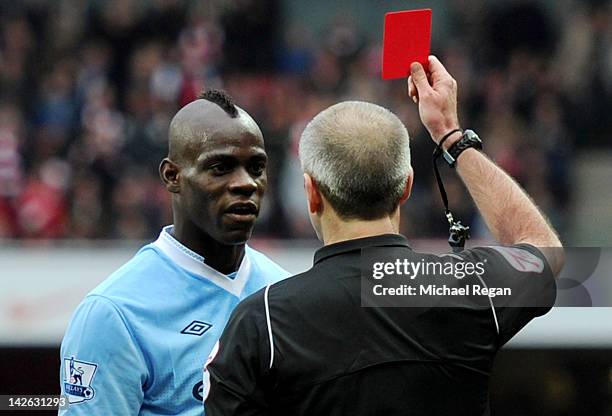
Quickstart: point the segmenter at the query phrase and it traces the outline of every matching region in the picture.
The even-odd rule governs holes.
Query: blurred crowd
[[[190,1],[164,0],[52,1],[0,2],[0,238],[112,238],[151,239],[163,224],[171,223],[169,197],[158,179],[157,166],[167,151],[167,129],[173,114],[206,87],[224,88],[255,118],[264,133],[269,159],[269,191],[256,236],[276,238],[308,238],[313,236],[306,214],[296,143],[306,123],[320,110],[343,99],[357,99],[375,102],[391,109],[405,122],[412,138],[412,157],[416,175],[414,193],[402,210],[404,233],[410,238],[435,238],[447,235],[447,226],[430,164],[433,145],[420,123],[414,104],[407,98],[405,80],[386,82],[380,80],[381,41],[362,29],[350,15],[330,16],[324,31],[316,34],[303,22],[286,19],[282,0],[246,0]],[[571,212],[572,164],[575,153],[586,147],[609,147],[612,100],[612,39],[611,8],[608,1],[523,2],[499,2],[456,0],[447,2],[448,25],[443,36],[435,36],[432,48],[458,81],[462,126],[475,129],[484,140],[487,153],[525,187],[563,235]],[[463,222],[471,223],[474,236],[486,238],[486,230],[453,172],[442,169],[452,209]]]

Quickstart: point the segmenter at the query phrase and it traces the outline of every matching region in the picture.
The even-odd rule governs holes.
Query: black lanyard
[[[433,154],[433,165],[436,178],[445,209],[445,215],[449,224],[449,237],[448,242],[454,252],[458,252],[463,250],[465,245],[466,240],[470,238],[469,226],[462,225],[460,221],[455,221],[451,212],[449,209],[447,195],[440,174],[437,161],[443,152],[442,147],[443,142],[454,133],[461,130],[457,129],[452,131],[443,137],[439,144],[435,147]]]

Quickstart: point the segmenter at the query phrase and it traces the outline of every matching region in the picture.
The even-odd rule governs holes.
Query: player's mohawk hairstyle
[[[198,95],[197,99],[204,99],[214,103],[221,107],[230,117],[235,118],[238,116],[238,110],[234,103],[232,97],[228,95],[225,91],[214,89],[208,89],[203,91]]]

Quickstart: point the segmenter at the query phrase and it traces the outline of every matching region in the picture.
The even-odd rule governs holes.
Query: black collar
[[[343,241],[325,246],[316,251],[314,257],[314,265],[326,259],[334,256],[352,251],[360,250],[367,247],[402,246],[409,248],[408,241],[403,235],[397,234],[383,234],[381,235],[373,236]]]

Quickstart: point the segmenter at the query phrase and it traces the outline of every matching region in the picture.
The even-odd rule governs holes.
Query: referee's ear
[[[180,193],[179,174],[180,170],[179,166],[168,158],[164,158],[160,164],[159,169],[160,178],[163,182],[167,190],[172,193]]]
[[[404,191],[400,199],[399,205],[401,205],[405,202],[407,201],[410,196],[413,182],[413,176],[412,172],[411,172],[406,181]]]
[[[316,214],[320,212],[322,208],[322,197],[316,183],[310,175],[304,172],[304,184],[308,206],[309,213]]]

